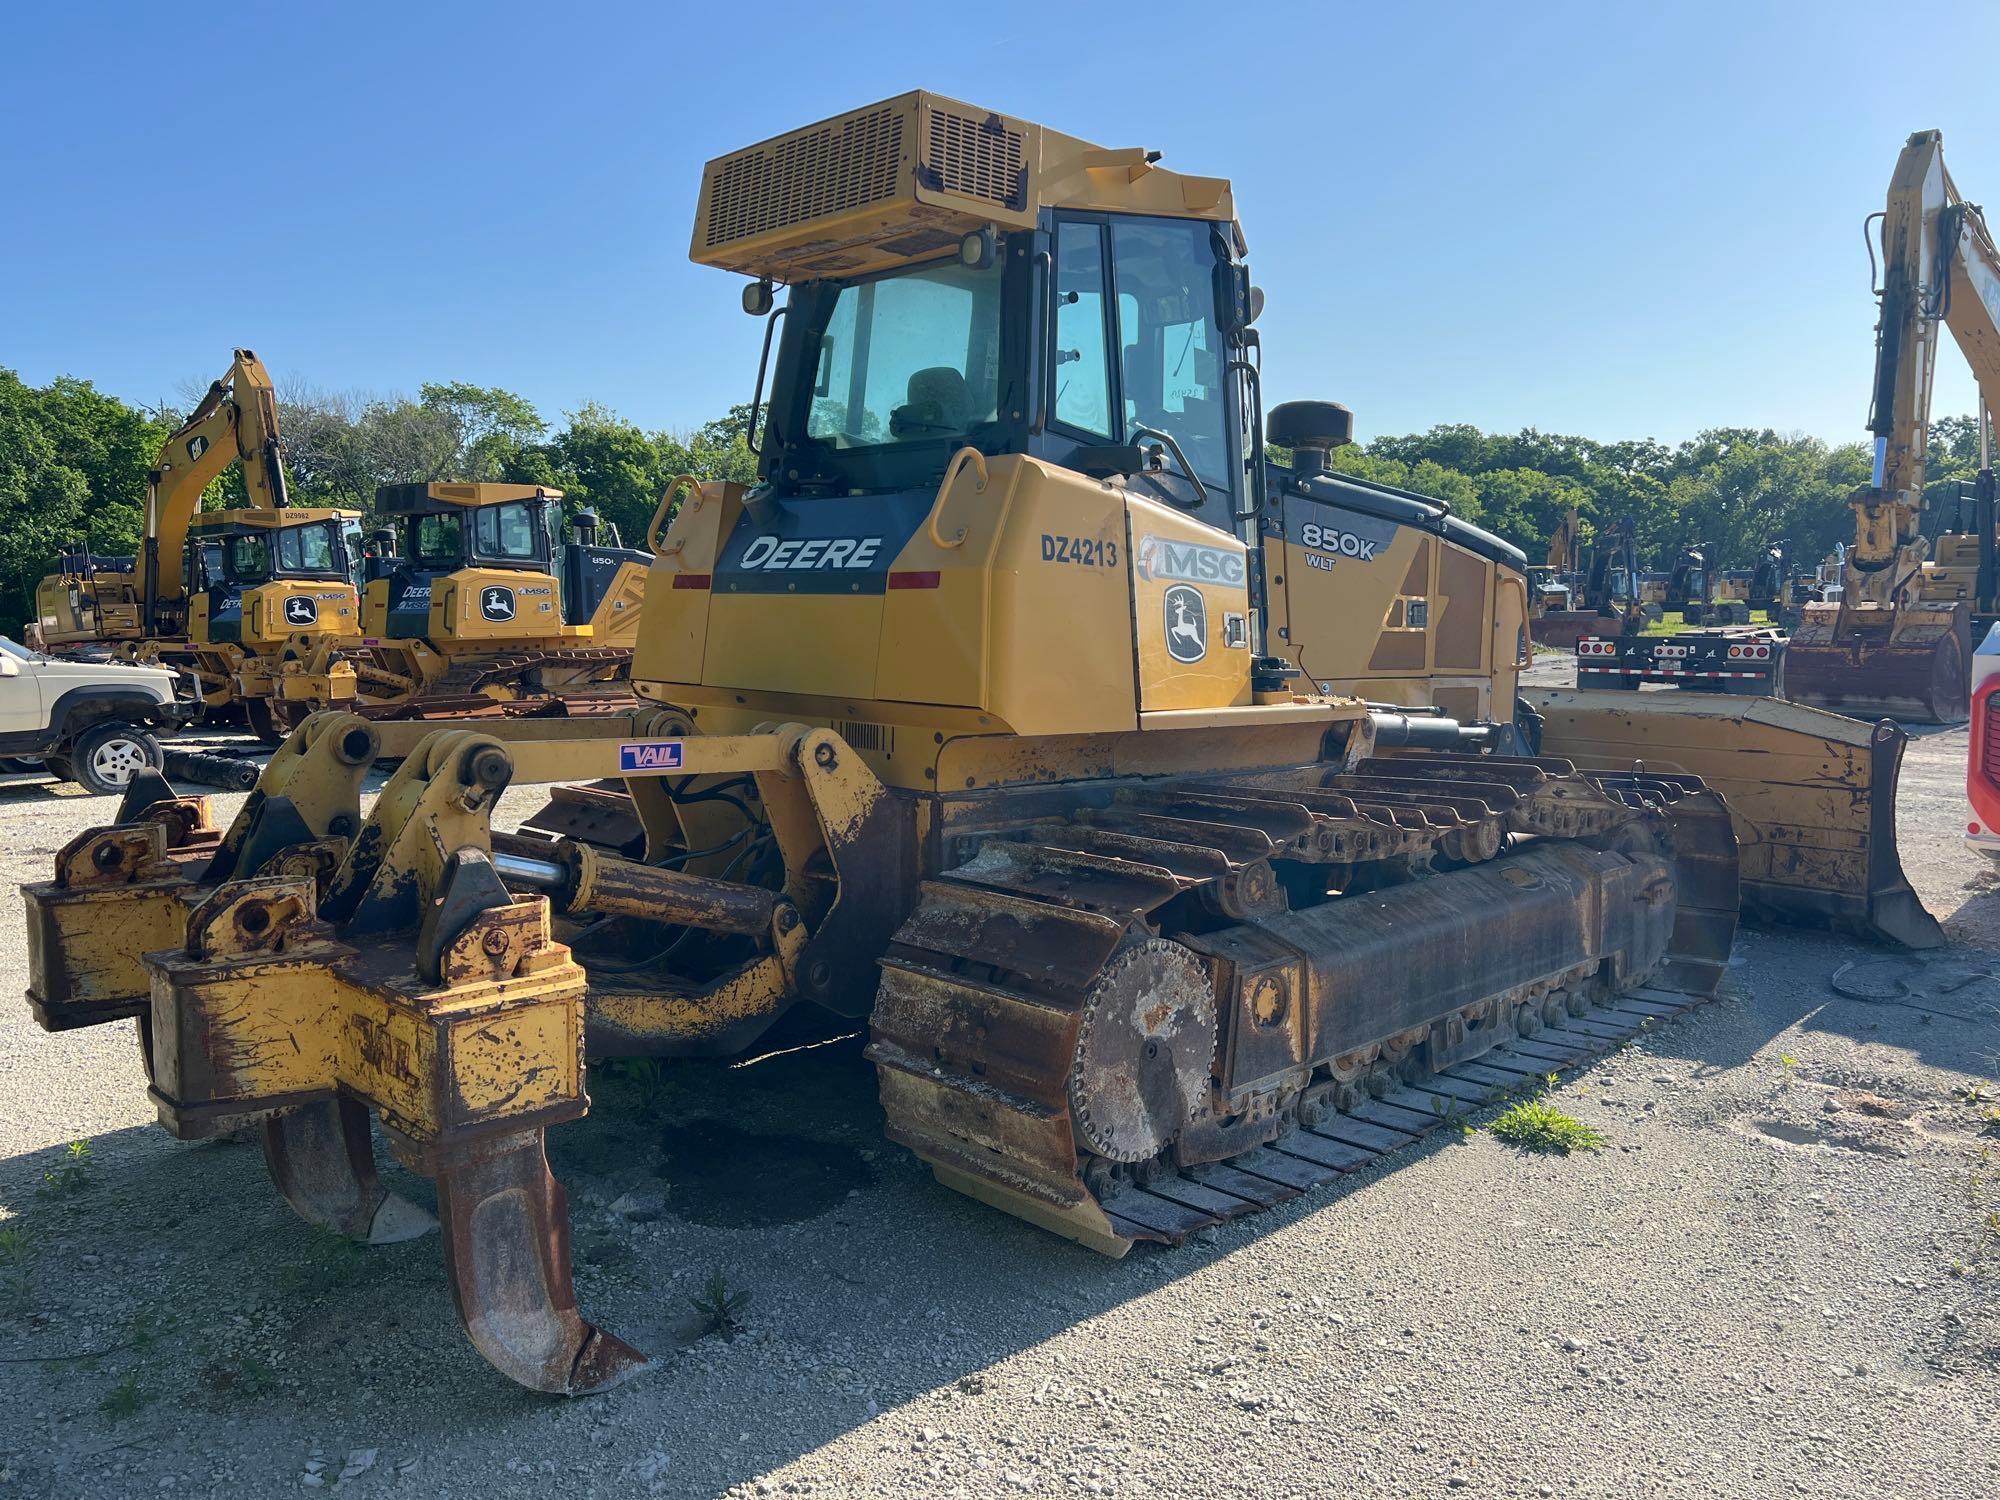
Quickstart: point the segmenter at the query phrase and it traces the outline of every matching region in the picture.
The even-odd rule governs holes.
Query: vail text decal
[[[679,740],[653,740],[621,743],[619,747],[620,771],[627,773],[643,773],[678,769],[683,765],[684,743]]]

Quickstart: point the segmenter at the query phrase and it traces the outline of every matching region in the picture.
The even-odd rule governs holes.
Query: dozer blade
[[[1944,934],[1910,887],[1899,862],[1895,821],[1897,779],[1907,735],[1892,722],[1870,724],[1793,702],[1685,692],[1621,693],[1536,688],[1523,694],[1544,719],[1543,752],[1594,770],[1629,770],[1696,775],[1725,799],[1735,829],[1744,910],[1764,918],[1829,926],[1913,948],[1940,947]]]
[[[1969,699],[1970,622],[1965,605],[1840,610],[1834,606],[1809,608],[1788,649],[1784,670],[1787,695],[1792,701],[1870,720],[1885,717],[1916,723],[1956,724],[1967,719]]]
[[[1535,644],[1563,651],[1572,651],[1584,635],[1614,634],[1618,632],[1619,622],[1594,610],[1567,610],[1549,612],[1530,622],[1530,635]]]

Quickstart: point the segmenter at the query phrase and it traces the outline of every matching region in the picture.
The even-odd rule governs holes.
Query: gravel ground
[[[2000,1238],[1999,1002],[2000,902],[1981,861],[1958,843],[1962,729],[1914,744],[1900,804],[1905,867],[1954,942],[1923,963],[1798,930],[1745,931],[1723,999],[1564,1081],[1556,1100],[1610,1137],[1610,1150],[1560,1159],[1516,1154],[1483,1132],[1443,1139],[1180,1250],[1105,1261],[946,1192],[881,1134],[870,1071],[850,1038],[738,1066],[686,1065],[594,1080],[591,1118],[553,1133],[550,1152],[572,1195],[581,1299],[598,1321],[659,1356],[653,1369],[604,1398],[562,1403],[516,1390],[475,1357],[452,1317],[435,1238],[364,1253],[296,1221],[268,1184],[255,1146],[175,1143],[153,1126],[129,1029],[42,1035],[15,1002],[0,1007],[0,1487],[38,1496],[255,1495],[326,1489],[470,1497],[602,1493],[1646,1496],[1986,1496],[1999,1476]],[[31,782],[0,786],[0,882],[41,879],[56,848],[111,804]],[[699,1338],[689,1301],[716,1272],[750,1296],[739,1336]],[[27,962],[19,918],[0,921],[0,969],[18,986]],[[428,1183],[390,1169],[396,1187],[429,1203]]]

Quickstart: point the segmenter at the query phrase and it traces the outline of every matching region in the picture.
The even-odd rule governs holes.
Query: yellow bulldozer
[[[1523,555],[1427,498],[1328,470],[1352,418],[1331,402],[1262,403],[1254,292],[1229,184],[929,93],[910,93],[717,158],[704,173],[692,258],[748,277],[743,302],[777,339],[757,485],[676,482],[656,521],[627,717],[431,726],[320,712],[286,738],[229,828],[152,776],[26,891],[33,1012],[50,1029],[136,1018],[160,1121],[183,1139],[258,1126],[277,1187],[306,1219],[366,1241],[421,1233],[430,1220],[377,1181],[370,1115],[401,1162],[434,1178],[454,1299],[475,1347],[510,1377],[544,1392],[601,1390],[645,1357],[580,1316],[571,1283],[565,1195],[547,1167],[543,1133],[586,1112],[585,1058],[739,1054],[795,1009],[866,1020],[888,1131],[952,1188],[1112,1256],[1257,1211],[1407,1144],[1456,1110],[1607,1048],[1715,992],[1743,904],[1927,935],[1894,861],[1893,781],[1901,734],[1792,706],[1700,695],[1517,693],[1529,619]],[[619,781],[637,847],[494,829],[494,804],[511,782]],[[404,760],[367,810],[361,778],[391,741]]]
[[[1871,484],[1853,496],[1857,541],[1846,553],[1841,595],[1837,602],[1806,605],[1788,657],[1789,692],[1797,700],[1864,716],[1887,715],[1917,722],[1956,723],[1966,719],[1974,617],[1988,622],[1995,616],[1991,471],[1985,474],[1984,527],[1941,539],[1939,563],[1928,562],[1929,544],[1922,534],[1930,402],[1941,325],[1949,329],[1972,369],[1985,410],[2000,398],[2000,258],[1979,207],[1962,200],[1943,162],[1941,132],[1924,130],[1909,137],[1896,165],[1881,222],[1876,366],[1869,427],[1875,438]]]
[[[229,374],[213,383],[186,422],[165,440],[149,473],[141,548],[133,557],[100,558],[81,545],[64,554],[37,586],[34,636],[54,655],[103,655],[177,668],[211,714],[239,707],[262,734],[274,731],[270,707],[273,677],[325,646],[359,641],[360,619],[354,572],[360,560],[360,512],[289,505],[273,387],[262,363],[251,350],[237,349]],[[250,505],[202,512],[201,495],[213,481],[240,463]]]
[[[373,718],[427,720],[501,714],[602,713],[632,706],[627,683],[651,553],[623,547],[613,528],[601,544],[596,515],[584,510],[563,536],[560,490],[526,483],[436,483],[384,485],[375,498],[382,539],[367,561],[359,642],[332,642],[285,674],[276,687],[280,715],[290,725],[319,709],[341,706]]]

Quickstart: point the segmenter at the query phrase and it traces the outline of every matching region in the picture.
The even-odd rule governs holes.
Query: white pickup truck
[[[195,706],[177,696],[177,673],[167,669],[121,663],[58,659],[35,653],[0,635],[0,763],[13,770],[41,770],[100,794],[120,793],[139,770],[162,765],[156,732],[170,732],[186,722]]]

